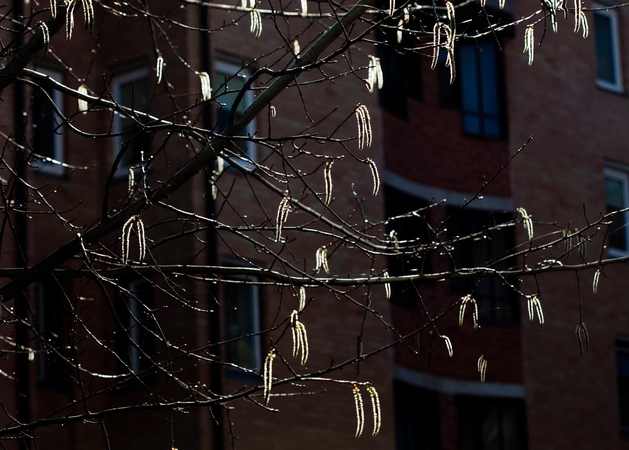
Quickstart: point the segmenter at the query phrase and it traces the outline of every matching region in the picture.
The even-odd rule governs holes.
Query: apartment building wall
[[[165,61],[163,84],[155,83],[155,55],[146,22],[98,14],[93,37],[77,28],[70,43],[56,35],[51,47],[62,62],[39,54],[32,67],[52,74],[72,88],[85,84],[90,92],[108,98],[115,96],[116,79],[137,73],[138,79],[148,78],[152,94],[169,88],[177,104],[155,101],[149,111],[165,118],[177,107],[192,120],[199,119],[200,109],[183,110],[200,98],[199,72],[206,56],[214,68],[220,65],[244,69],[249,76],[266,62],[253,60],[282,44],[273,38],[257,40],[241,26],[210,35],[210,55],[202,55],[200,41],[176,26],[168,29],[169,43],[156,39]],[[380,436],[354,439],[356,420],[351,385],[320,382],[276,388],[278,393],[298,392],[302,395],[272,398],[272,412],[248,400],[234,402],[223,413],[226,448],[234,438],[238,448],[278,448],[297,443],[304,448],[393,448],[394,430],[392,407],[392,350],[387,350],[361,364],[360,374],[351,367],[333,376],[371,382],[379,392],[384,416]],[[28,222],[29,264],[36,263],[100,218],[105,207],[118,210],[128,203],[126,170],[112,177],[111,169],[116,153],[117,139],[96,140],[86,149],[85,139],[64,126],[62,132],[63,162],[74,167],[61,169],[36,164],[28,173],[28,181],[40,186],[60,212],[80,205],[71,224],[54,219],[53,214],[35,215]],[[272,125],[273,136],[298,135],[310,127],[309,116],[317,121],[331,115],[315,130],[321,137],[334,131],[342,138],[355,136],[354,108],[361,102],[371,110],[374,138],[372,147],[359,153],[360,158],[370,157],[382,169],[382,132],[376,94],[369,94],[360,79],[340,76],[348,67],[330,70],[336,84],[325,81],[286,90],[273,103],[278,115],[271,120],[265,112],[250,132],[264,137]],[[385,346],[390,340],[380,320],[323,289],[308,289],[309,305],[300,320],[307,326],[311,356],[304,372],[356,357],[357,335],[362,334],[364,353]],[[148,410],[104,419],[112,448],[156,447],[170,441],[177,448],[213,448],[213,417],[207,409],[194,409],[185,414]],[[369,166],[345,155],[334,163],[334,208],[350,221],[357,204],[352,189],[358,194],[365,217],[373,223],[383,220],[382,194],[372,198],[373,183]],[[218,182],[217,208],[225,209],[221,219],[235,225],[241,218],[229,212],[228,202],[239,206],[253,224],[274,216],[282,196],[229,168]],[[97,319],[110,316],[121,296],[114,290],[89,280],[62,279],[67,303],[76,306],[101,345],[112,346],[116,339],[114,321]],[[169,336],[178,336],[177,344],[198,348],[207,346],[213,324],[208,316],[199,315],[171,300],[164,292],[154,292],[155,316]],[[101,426],[72,425],[38,429],[39,448],[99,448],[103,446]],[[173,138],[162,148],[166,133],[156,132],[150,144],[156,159],[149,172],[151,180],[162,180],[200,149],[184,139]],[[46,415],[82,395],[75,383],[53,386],[40,382],[34,363],[30,375],[31,418]],[[278,327],[297,305],[294,288],[279,287],[260,277],[265,284],[258,291],[261,328]],[[101,349],[79,324],[76,352],[71,356],[88,371],[115,375],[119,362]],[[153,247],[151,258],[163,263],[208,263],[202,244],[192,237]],[[75,99],[65,98],[61,107],[78,128],[95,133],[108,133],[117,125],[111,111],[91,104],[88,114],[78,113]],[[273,258],[225,231],[218,238],[217,257],[220,264],[242,264],[245,259],[270,264]],[[167,200],[181,209],[204,215],[211,190],[204,175],[199,174]],[[366,274],[372,269],[371,261],[356,249],[341,247],[328,258],[333,275]],[[87,406],[94,411],[154,398],[146,388],[134,383],[106,396],[89,398]],[[179,222],[159,223],[174,215],[156,206],[141,215],[152,243],[181,231]],[[218,306],[202,282],[180,281],[195,308],[214,308],[221,322],[225,314],[220,305],[227,293],[220,289]],[[293,142],[310,152],[340,156],[347,153],[333,143],[302,139],[283,142],[279,151],[290,154]],[[261,384],[259,375],[244,376],[221,368],[223,393]],[[313,270],[316,249],[329,241],[301,240],[291,246],[295,256],[306,261],[304,270]],[[199,25],[199,7],[163,11],[155,4],[153,14],[167,13],[170,20]],[[210,386],[212,373],[208,363],[185,367],[182,378]],[[383,287],[376,287],[360,295],[371,295],[371,307],[389,317]],[[79,372],[65,375],[81,378],[89,393],[107,387],[111,382]],[[299,235],[290,230],[310,222],[309,216],[290,214],[283,233],[287,239]],[[285,330],[281,328],[261,337],[261,361],[270,349],[270,339],[277,339]],[[217,28],[235,14],[209,10],[210,27]],[[257,147],[259,159],[270,167],[280,161],[261,145]],[[281,243],[274,243],[273,229],[260,238],[274,251],[281,251]],[[33,288],[30,306],[37,315],[39,291]],[[310,184],[317,193],[324,192],[323,178]],[[165,376],[158,374],[154,384],[155,388],[168,384]],[[86,405],[74,405],[63,413],[80,413]],[[34,101],[34,88],[26,87],[26,102]],[[285,336],[279,348],[289,356],[291,352]],[[63,267],[82,268],[82,261],[72,260]],[[6,383],[5,405],[13,390],[11,383]],[[304,202],[320,210],[321,204],[306,197]],[[315,169],[320,161],[311,161],[302,170]],[[119,233],[104,239],[109,244],[119,239]],[[189,64],[189,68],[179,62],[172,49]],[[319,74],[304,74],[303,79],[315,80]],[[278,364],[275,374],[290,374]],[[339,131],[336,123],[351,118]],[[163,288],[169,288],[157,277],[152,279]],[[302,36],[304,44],[317,34]],[[303,189],[303,185],[295,182],[295,193]],[[29,140],[33,131],[27,128],[25,139]],[[218,356],[225,357],[224,349],[217,349]],[[110,247],[121,252],[120,244]],[[219,87],[212,73],[215,90]]]
[[[439,96],[439,74],[429,70],[429,60],[421,61],[422,99],[407,99],[407,118],[384,112],[386,178],[395,196],[402,192],[430,203],[445,199],[461,207],[523,144],[527,146],[483,192],[485,200],[471,203],[468,208],[504,209],[514,215],[516,207],[523,207],[534,219],[536,244],[560,239],[565,228],[584,227],[609,211],[610,194],[604,183],[610,172],[621,177],[626,171],[627,114],[626,83],[626,11],[620,9],[588,14],[590,36],[586,39],[572,32],[573,19],[559,21],[559,34],[536,28],[535,58],[531,67],[521,51],[524,28],[516,27],[514,36],[502,36],[506,132],[501,140],[481,139],[462,130],[461,110],[445,108]],[[584,448],[625,448],[628,444],[620,415],[623,342],[627,332],[627,315],[621,299],[625,290],[626,268],[622,264],[604,268],[596,296],[591,290],[595,270],[551,274],[518,280],[517,286],[523,293],[538,293],[545,316],[544,328],[528,320],[524,296],[518,297],[520,322],[509,326],[481,323],[482,345],[465,315],[464,327],[458,329],[456,306],[432,329],[422,331],[420,339],[396,350],[396,378],[400,392],[414,393],[425,402],[414,408],[416,424],[429,423],[421,409],[438,413],[440,449],[467,448],[461,423],[468,418],[460,399],[472,396],[494,406],[498,397],[526,408],[522,445],[537,449]],[[595,14],[602,14],[617,25],[621,80],[616,86],[601,80],[600,41],[606,30],[596,25]],[[458,299],[449,282],[417,286],[424,303],[433,316]],[[566,256],[562,242],[518,263],[532,267],[544,260],[560,259],[563,264],[578,264],[581,259],[576,235],[571,253]],[[605,225],[587,230],[587,260],[624,255],[623,251],[604,249]],[[393,305],[395,322],[402,330],[411,331],[426,317],[422,306]],[[447,237],[448,214],[444,207],[435,207],[426,214],[427,220]],[[574,329],[582,318],[589,330],[590,347],[581,357]],[[475,364],[480,353],[488,358],[487,381],[481,386]],[[532,2],[514,4],[513,17],[521,17],[537,5]],[[455,354],[449,359],[439,333],[451,338]],[[515,229],[515,243],[526,246],[527,237],[523,227]],[[397,417],[407,417],[409,409],[399,400],[396,409]],[[398,433],[398,443],[411,441]],[[588,2],[584,8],[605,8]],[[442,264],[432,256],[432,266]],[[459,76],[467,69],[458,65]]]

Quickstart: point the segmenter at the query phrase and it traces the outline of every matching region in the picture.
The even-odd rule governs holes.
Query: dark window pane
[[[141,153],[143,150],[146,158],[150,145],[150,133],[146,132],[138,122],[142,120],[130,115],[126,115],[120,114],[120,131],[122,134],[122,144],[126,149],[121,162],[122,167],[132,166],[141,162]],[[144,112],[148,112],[150,100],[149,82],[148,78],[142,78],[121,84],[118,89],[119,98],[117,100],[121,105],[133,108],[134,111]]]
[[[431,242],[430,233],[425,216],[426,212],[424,208],[428,206],[428,202],[386,185],[384,190],[385,206],[385,211],[388,218],[406,215],[409,216],[389,221],[387,230],[389,234],[394,232],[398,243],[398,249],[399,255],[393,255],[388,258],[388,271],[391,276],[413,273],[430,273],[432,269],[430,259],[430,252],[418,250]],[[392,283],[391,302],[410,308],[415,308],[418,300],[417,284],[409,283]],[[415,210],[416,214],[409,214]]]
[[[438,67],[437,67],[439,83],[439,98],[441,107],[459,109],[461,106],[460,77],[455,78],[454,83],[450,84],[450,70],[445,66],[447,55],[447,51],[442,48],[439,53]]]
[[[464,450],[527,450],[526,421],[524,402],[516,399],[504,399],[464,396],[458,396],[457,401],[457,416],[459,439],[459,449]]]
[[[145,380],[155,376],[154,363],[153,359],[155,355],[155,322],[152,313],[154,307],[153,286],[149,281],[141,279],[126,282],[127,292],[122,292],[122,300],[119,305],[117,313],[120,321],[120,329],[117,333],[118,354],[124,363],[119,369],[123,373],[130,372]]]
[[[44,89],[45,93],[38,88],[34,90],[33,105],[33,148],[36,153],[45,157],[56,158],[56,144],[55,133],[59,133],[58,126],[58,117],[55,112],[51,100],[53,97],[53,89]]]
[[[627,187],[624,179],[617,177],[607,176],[605,180],[606,198],[606,212],[608,213],[622,209],[627,207],[626,190]],[[610,248],[623,251],[627,250],[627,238],[626,219],[627,213],[622,213],[614,217],[610,226],[608,238]]]
[[[619,345],[617,348],[617,370],[619,403],[620,421],[621,427],[629,427],[629,346],[623,345]]]
[[[481,135],[481,121],[479,115],[463,112],[463,130],[467,133],[472,134]]]
[[[484,41],[479,44],[480,48],[480,55],[479,53],[481,68],[482,98],[483,112],[488,115],[499,115],[499,106],[498,89],[499,81],[497,78],[497,56],[496,54],[497,50],[496,45],[493,41]]]
[[[513,262],[511,258],[503,259],[513,247],[515,241],[513,227],[507,227],[488,230],[488,228],[511,220],[512,216],[507,213],[501,213],[468,209],[462,210],[455,214],[456,208],[448,208],[448,222],[449,238],[470,236],[474,233],[480,233],[472,238],[465,239],[454,245],[452,254],[456,268],[488,267],[500,270],[509,268]],[[451,288],[462,295],[471,294],[478,303],[480,321],[495,321],[503,323],[515,323],[519,321],[519,306],[516,295],[504,279],[498,277],[487,277],[478,279],[464,280],[451,280]],[[515,280],[506,280],[511,282]]]
[[[256,333],[260,332],[259,319],[258,286],[247,284],[242,284],[236,284],[230,283],[225,286],[224,313],[224,336],[227,341],[226,348],[226,357],[227,361],[241,367],[249,369],[259,369],[260,363],[260,336]]]
[[[382,108],[395,115],[401,118],[406,118],[407,116],[406,70],[404,68],[404,60],[403,56],[397,53],[396,49],[385,45],[380,45],[378,49],[384,81],[383,88],[378,91],[379,101]]]
[[[611,17],[606,14],[599,13],[595,13],[594,16],[596,40],[596,45],[598,69],[598,79],[614,84],[617,83],[615,71],[615,54],[612,21]]]
[[[500,121],[497,119],[489,118],[485,118],[483,123],[484,125],[485,135],[491,137],[495,137],[497,138],[501,136]]]
[[[396,450],[438,450],[440,446],[439,411],[438,393],[399,382],[395,382],[394,390],[396,436]]]
[[[483,40],[476,42],[463,42],[457,46],[457,71],[458,75],[453,86],[449,86],[449,72],[445,65],[446,50],[440,51],[439,72],[439,90],[441,106],[460,107],[462,111],[462,128],[465,133],[475,135],[496,138],[503,136],[502,103],[502,85],[500,81],[500,66],[497,42],[493,40]]]
[[[461,84],[462,107],[464,112],[472,112],[477,113],[481,111],[479,91],[479,70],[477,56],[477,50],[473,44],[461,44],[459,51],[459,57]]]
[[[68,327],[65,304],[65,296],[57,281],[51,277],[45,277],[44,281],[34,284],[37,328],[39,335],[37,362],[37,381],[40,387],[50,389],[62,389],[67,387],[68,381],[68,373],[64,358],[67,354],[67,333]]]

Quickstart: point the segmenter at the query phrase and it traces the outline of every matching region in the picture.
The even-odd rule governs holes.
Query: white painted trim
[[[618,28],[618,22],[617,11],[613,9],[602,9],[594,12],[595,16],[597,14],[606,16],[610,19],[612,34],[611,39],[613,47],[614,63],[614,71],[616,83],[611,83],[605,80],[597,79],[595,84],[599,87],[614,92],[620,93],[624,92],[622,77],[622,71],[620,51],[620,44]],[[595,3],[593,5],[594,8],[606,8],[605,4]]]
[[[250,75],[247,70],[238,65],[223,61],[216,61],[214,65],[214,84],[215,88],[214,93],[218,91],[224,83],[224,76],[230,77],[237,73],[246,81]],[[246,155],[253,161],[257,161],[257,147],[251,140],[247,146]],[[245,137],[253,136],[256,130],[256,122],[254,118],[243,130]],[[246,170],[251,170],[255,168],[255,165],[243,158],[239,158],[234,162]],[[247,108],[254,100],[254,92],[250,89],[244,95],[242,101]],[[220,96],[216,101],[220,102]]]
[[[460,395],[480,396],[484,397],[505,398],[526,398],[526,393],[525,388],[523,384],[487,382],[485,383],[459,380],[431,375],[403,367],[399,366],[394,366],[394,378],[399,381],[419,387],[436,391]]]
[[[408,194],[428,201],[432,200],[438,202],[445,200],[447,205],[454,206],[462,206],[466,204],[466,199],[472,199],[475,194],[447,190],[415,182],[389,171],[385,171],[384,176],[384,180],[385,184]],[[481,199],[477,199],[473,202],[469,204],[469,208],[478,210],[514,212],[515,208],[513,199],[506,197],[501,197],[489,195],[484,195]]]
[[[610,168],[604,168],[604,179],[611,178],[619,181],[623,184],[624,205],[622,205],[623,209],[629,207],[629,176],[626,172],[617,170]],[[629,210],[623,213],[625,225],[623,229],[625,234],[625,242],[627,242],[628,248],[626,249],[619,249],[608,246],[608,253],[611,258],[623,257],[629,255]]]
[[[150,70],[146,67],[142,68],[120,74],[113,77],[110,87],[113,99],[117,101],[121,96],[121,86],[135,80],[138,80],[146,78],[150,79]],[[113,138],[112,161],[113,162],[117,156],[122,146],[122,136],[118,134],[121,132],[121,117],[118,112],[114,112],[114,119],[112,128],[112,132],[116,135]],[[128,172],[127,167],[118,167],[116,174],[117,178],[128,176]],[[130,105],[122,105],[126,107]]]
[[[44,160],[37,160],[33,165],[38,175],[46,175],[59,176],[63,175],[65,170],[63,166],[59,164]],[[64,135],[62,131],[64,127],[59,127],[58,131],[56,131],[53,138],[54,142],[54,152],[53,159],[59,162],[64,162]],[[61,124],[64,114],[63,95],[59,90],[53,89],[51,94],[51,98],[59,112],[61,113],[61,118],[55,110],[54,116]],[[59,71],[47,68],[37,67],[36,71],[46,75],[53,80],[63,85],[63,73]],[[33,150],[37,153],[37,148]]]

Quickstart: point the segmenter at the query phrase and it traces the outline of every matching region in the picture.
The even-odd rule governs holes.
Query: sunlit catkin
[[[385,293],[386,298],[388,301],[391,297],[391,285],[389,282],[385,282],[387,283],[384,283]],[[383,276],[386,280],[386,278],[390,278],[389,274],[387,270],[384,270],[383,272]]]
[[[370,396],[372,407],[374,426],[372,436],[376,436],[380,430],[381,426],[381,410],[379,398],[378,394],[375,388],[371,385],[367,385],[366,388]]]
[[[356,412],[357,422],[357,426],[355,436],[356,438],[360,437],[363,431],[364,427],[364,408],[363,404],[362,395],[359,388],[357,384],[352,384]]]
[[[461,302],[459,312],[459,326],[463,325],[464,318],[464,314],[466,309],[466,306],[469,302],[473,307],[472,315],[473,321],[474,329],[478,328],[478,306],[476,300],[469,294],[461,298]]]
[[[366,158],[365,163],[369,165],[371,172],[373,183],[373,187],[372,194],[373,196],[377,196],[380,186],[380,179],[377,167],[374,161],[369,158]]]
[[[529,216],[524,208],[519,207],[515,210],[520,213],[522,217],[523,223],[524,228],[527,234],[529,242],[530,241],[532,241],[534,237],[533,223],[531,217],[532,216]]]
[[[441,338],[444,340],[449,357],[453,357],[453,347],[451,341],[448,336],[444,335],[441,335]]]
[[[327,257],[327,250],[326,246],[321,246],[323,247],[318,248],[316,252],[316,262],[315,273],[318,273],[322,268],[328,275],[330,272]]]
[[[284,223],[287,219],[290,209],[291,201],[291,197],[287,194],[281,201],[278,207],[276,218],[276,239],[275,237],[276,242],[280,242],[282,238],[281,239],[282,228]]]
[[[43,40],[44,44],[44,56],[49,52],[50,46],[50,35],[48,27],[44,21],[40,25]]]
[[[88,102],[85,100],[79,97],[78,102],[78,111],[84,114],[86,114],[88,110]],[[87,95],[88,91],[86,86],[87,85],[83,84],[78,88],[78,93],[82,95]]]
[[[210,100],[212,91],[211,86],[210,77],[207,72],[199,72],[198,75],[200,80],[201,90],[201,101],[204,102]]]
[[[477,363],[477,368],[480,375],[481,384],[482,383],[484,383],[486,378],[486,372],[488,363],[486,357],[485,359],[485,355],[481,355]]]
[[[333,160],[325,163],[324,168],[325,195],[324,199],[324,203],[327,207],[330,204],[332,197],[333,184],[332,181],[331,169],[334,162]]]
[[[585,339],[585,349],[589,351],[589,335],[586,327],[584,322],[580,321],[577,325],[575,331],[576,337],[579,347],[581,357],[583,354],[583,339]]]
[[[355,113],[357,121],[358,131],[358,146],[359,150],[366,148],[371,146],[372,142],[372,132],[369,112],[366,106],[361,104],[356,108]]]
[[[523,53],[528,53],[528,65],[532,65],[534,58],[534,29],[532,24],[526,27],[524,38],[524,46]]]
[[[541,304],[537,294],[532,294],[530,295],[526,295],[527,301],[528,316],[530,321],[534,320],[535,313],[537,313],[538,318],[541,329],[544,325],[544,317]]]
[[[164,61],[163,57],[161,55],[157,57],[156,68],[157,84],[161,83],[163,71]]]
[[[270,400],[272,384],[272,368],[273,360],[275,357],[275,353],[272,349],[268,354],[265,360],[263,370],[263,393],[264,403],[267,407]]]

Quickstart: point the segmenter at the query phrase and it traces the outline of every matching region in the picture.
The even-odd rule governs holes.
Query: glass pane
[[[479,116],[474,114],[464,113],[463,116],[463,128],[464,132],[472,134],[481,134],[481,121]]]
[[[607,177],[605,181],[606,193],[606,212],[609,213],[626,207],[627,203],[625,196],[625,185],[624,180],[617,178]],[[613,218],[613,222],[610,226],[609,239],[609,246],[616,249],[627,250],[627,240],[625,223],[626,213],[620,214]]]
[[[617,366],[619,405],[621,426],[629,426],[629,353],[627,353],[623,347],[621,350],[617,352]]]
[[[462,44],[459,46],[460,52],[460,61],[459,59],[460,68],[459,72],[461,80],[462,107],[464,112],[480,112],[479,86],[478,71],[477,51],[474,44]],[[478,124],[478,129],[480,133],[480,124]],[[464,127],[467,132],[468,130]]]
[[[143,131],[135,119],[122,115],[120,117],[120,130],[122,133],[122,139],[123,145],[128,145],[122,160],[122,166],[131,166],[141,161],[141,151],[148,152],[150,144],[150,134]],[[139,112],[148,112],[150,100],[149,83],[148,78],[143,78],[120,85],[118,102],[124,106],[130,107]]]
[[[46,157],[55,158],[56,154],[56,146],[55,133],[59,133],[56,114],[52,105],[46,94],[45,94],[38,89],[34,92],[33,105],[33,147],[35,152],[40,155]],[[50,89],[46,89],[48,96],[53,99],[53,91]]]
[[[226,344],[226,356],[228,361],[242,367],[253,369],[257,369],[259,364],[258,345],[259,336],[247,336],[259,332],[255,291],[256,287],[243,284],[231,284],[226,287],[225,310],[225,340],[235,340]]]
[[[617,82],[616,77],[614,64],[615,52],[613,34],[612,21],[611,17],[605,14],[595,13],[594,17],[596,37],[596,45],[598,69],[598,79],[614,84]]]
[[[484,126],[484,135],[490,137],[501,137],[500,121],[496,118],[484,118],[483,124]]]
[[[495,116],[499,114],[498,85],[497,72],[496,49],[494,41],[484,41],[479,44],[481,50],[480,54],[481,70],[482,109],[485,115],[493,115]],[[487,130],[485,130],[487,135]]]
[[[482,429],[481,427],[483,445],[482,450],[501,450],[500,445],[499,411],[496,404],[490,404],[484,412],[482,419]]]
[[[217,93],[217,97],[219,104],[219,130],[222,131],[227,127],[229,117],[231,113],[232,107],[237,96],[240,91],[244,86],[246,80],[242,77],[233,76],[233,74],[218,73],[218,82],[220,83],[220,87]],[[237,112],[240,113],[246,108],[246,101],[242,97],[237,107]]]

